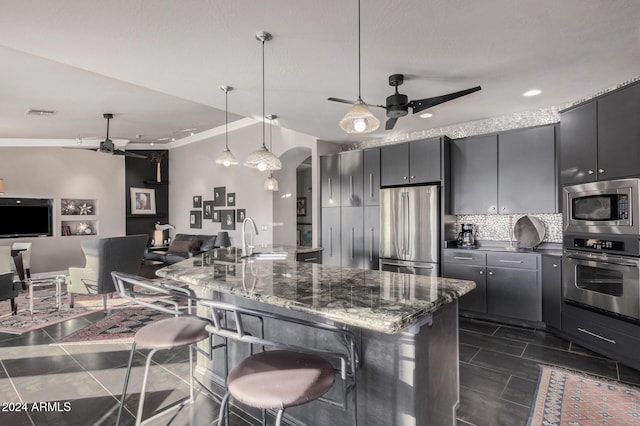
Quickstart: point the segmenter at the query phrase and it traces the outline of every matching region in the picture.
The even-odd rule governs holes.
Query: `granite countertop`
[[[397,333],[421,322],[423,318],[475,288],[475,282],[446,278],[421,276],[383,271],[343,268],[295,261],[296,248],[274,247],[266,248],[262,247],[255,250],[261,253],[252,258],[241,258],[237,250],[218,249],[157,270],[157,275],[183,282],[212,291],[235,295],[300,312],[316,315],[332,321],[385,333]]]
[[[500,252],[519,253],[541,254],[557,256],[562,256],[562,245],[558,243],[544,243],[534,249],[517,247],[517,243],[514,242],[513,249],[510,249],[510,241],[492,241],[490,242],[479,242],[476,246],[471,248],[461,247],[449,247],[446,249],[459,250],[486,251]]]

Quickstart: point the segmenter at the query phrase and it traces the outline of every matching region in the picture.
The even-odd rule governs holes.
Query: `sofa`
[[[207,235],[185,234],[178,233],[167,248],[160,248],[148,247],[144,255],[145,261],[152,261],[161,262],[165,264],[172,264],[176,263],[217,247],[216,242],[216,235]]]

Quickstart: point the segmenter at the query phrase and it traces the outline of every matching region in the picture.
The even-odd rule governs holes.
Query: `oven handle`
[[[565,258],[569,259],[584,260],[597,262],[615,265],[632,267],[636,267],[640,266],[640,260],[630,259],[612,258],[608,257],[606,258],[600,257],[575,254],[566,254]]]

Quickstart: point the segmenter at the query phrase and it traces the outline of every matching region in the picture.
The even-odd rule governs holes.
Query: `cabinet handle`
[[[605,170],[603,169],[598,169],[598,173],[603,174],[605,173]]]
[[[588,173],[590,175],[594,174],[594,171],[592,170],[588,170],[587,174]]]
[[[482,271],[479,271],[479,273],[480,275],[484,275],[484,271],[480,270]]]
[[[498,261],[504,263],[509,263],[520,264],[523,262],[521,261],[513,260],[509,260],[501,259]]]
[[[411,175],[410,177],[411,179],[415,179],[415,175]]]
[[[329,200],[331,201],[333,200],[332,193],[332,178],[330,177],[328,178],[329,194]]]
[[[473,260],[473,257],[464,257],[454,256],[454,259],[461,260]]]
[[[489,275],[493,275],[493,272],[491,271],[488,272]]]
[[[407,180],[407,176],[403,176],[403,180]]]
[[[370,197],[372,198],[374,197],[373,190],[373,173],[370,173],[369,177],[370,189]]]
[[[494,206],[490,206],[489,210],[491,211],[495,211],[496,209],[496,207]]]
[[[370,241],[370,260],[372,263],[373,259],[373,246],[374,232],[374,228],[371,228],[370,231],[371,236]]]
[[[581,332],[597,338],[608,342],[612,344],[616,344],[616,341],[597,334],[580,327],[578,327],[577,330]]]
[[[354,192],[353,177],[352,175],[349,176],[350,192],[350,200],[353,200],[354,196]]]
[[[502,207],[502,211],[506,211],[508,209],[506,207]]]
[[[558,264],[553,264],[553,268],[557,268],[558,266]]]
[[[332,245],[333,237],[332,239],[333,233],[333,229],[331,226],[329,229],[329,234],[330,240],[329,238],[330,257],[334,256],[333,255],[332,249]]]
[[[355,229],[353,228],[351,228],[351,259],[355,258],[354,257],[354,247],[355,241],[354,243],[355,235],[354,237]]]
[[[318,257],[312,257],[308,258],[306,258],[305,257],[304,262],[312,262],[318,259],[316,258]]]

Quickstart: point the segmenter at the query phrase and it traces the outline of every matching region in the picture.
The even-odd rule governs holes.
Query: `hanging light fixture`
[[[277,179],[273,175],[272,171],[269,171],[269,174],[267,178],[264,183],[264,189],[266,190],[275,192],[279,190],[279,187]],[[272,114],[265,117],[269,120],[270,145],[269,150],[272,151],[272,121],[278,117]]]
[[[226,167],[233,165],[237,165],[238,163],[228,146],[228,92],[234,89],[229,86],[221,86],[220,89],[225,92],[225,149],[216,160],[216,164],[220,164]]]
[[[272,39],[272,35],[267,32],[258,32],[256,35],[256,39],[262,43],[262,115],[263,119],[262,126],[262,146],[257,150],[251,153],[246,160],[244,164],[246,167],[256,168],[261,171],[270,170],[280,170],[282,167],[280,159],[267,149],[265,145],[265,124],[264,120],[265,114],[265,71],[264,48],[265,41],[268,41]]]
[[[360,0],[358,0],[358,98],[353,106],[339,122],[340,127],[347,133],[371,133],[379,128],[380,122],[371,112],[361,97],[361,47]]]

